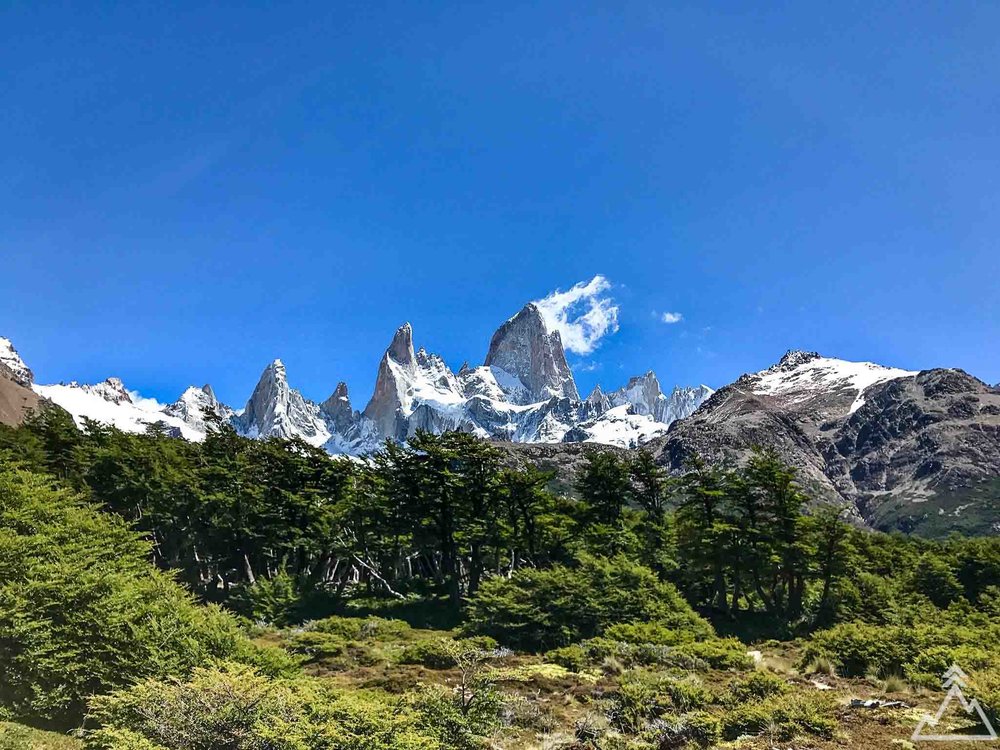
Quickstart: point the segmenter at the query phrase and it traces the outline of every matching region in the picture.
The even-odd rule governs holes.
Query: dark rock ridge
[[[842,505],[850,513],[875,527],[939,535],[955,530],[970,533],[999,533],[1000,523],[1000,392],[960,370],[936,369],[916,373],[826,359],[814,353],[790,352],[779,364],[760,373],[748,374],[713,394],[690,418],[674,423],[666,435],[649,443],[661,464],[680,472],[695,454],[719,465],[733,465],[745,461],[754,445],[774,449],[799,470],[801,484],[819,500]]]

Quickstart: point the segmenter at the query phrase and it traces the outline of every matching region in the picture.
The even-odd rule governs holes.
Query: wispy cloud
[[[559,330],[565,350],[578,354],[585,355],[593,352],[602,338],[617,331],[619,308],[608,293],[612,285],[606,277],[598,275],[588,282],[579,282],[566,291],[556,290],[534,303],[538,308],[547,326],[552,330]]]
[[[682,313],[678,312],[665,312],[661,314],[660,319],[663,323],[670,324],[675,324],[680,323],[683,319]]]

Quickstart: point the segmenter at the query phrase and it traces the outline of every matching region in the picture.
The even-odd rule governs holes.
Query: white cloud
[[[579,282],[566,291],[556,290],[540,300],[535,301],[544,321],[550,330],[558,330],[565,350],[582,355],[589,354],[594,350],[602,338],[618,330],[618,316],[619,308],[611,297],[605,294],[611,287],[611,283],[603,275],[597,275],[588,282]]]
[[[675,324],[681,322],[683,319],[683,315],[678,312],[664,312],[660,317],[661,321],[667,324]]]

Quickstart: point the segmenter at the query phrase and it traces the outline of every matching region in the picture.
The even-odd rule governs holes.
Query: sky
[[[652,368],[664,383],[719,386],[776,362],[791,347],[912,369],[958,366],[991,383],[1000,382],[1000,65],[1000,5],[976,2],[461,2],[366,2],[328,3],[3,3],[0,12],[0,334],[12,339],[40,382],[97,381],[113,375],[146,395],[170,402],[188,385],[210,382],[225,402],[242,405],[268,361],[284,360],[292,386],[319,401],[344,379],[358,408],[370,397],[379,359],[399,324],[411,321],[416,342],[454,366],[483,361],[492,331],[529,301],[538,300],[549,322],[562,330],[580,390],[615,387]]]

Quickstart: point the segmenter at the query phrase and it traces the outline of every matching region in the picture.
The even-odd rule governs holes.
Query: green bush
[[[844,676],[864,676],[871,673],[899,672],[916,651],[912,644],[901,644],[896,636],[899,629],[892,627],[881,627],[858,622],[839,624],[829,629],[813,634],[802,655],[801,664],[806,665],[823,656],[833,661],[839,673]]]
[[[545,655],[546,660],[564,667],[574,672],[578,672],[582,671],[589,665],[591,660],[588,651],[581,644],[574,644],[549,651]]]
[[[546,652],[546,659],[576,672],[601,664],[610,658],[616,660],[626,667],[660,667],[681,669],[691,671],[707,671],[711,666],[706,660],[687,652],[687,649],[646,643],[631,643],[600,637]],[[718,656],[717,663],[731,663],[739,660],[731,652],[729,646],[717,647],[725,656]],[[711,647],[702,647],[702,651],[711,651]]]
[[[739,671],[753,669],[755,665],[753,658],[749,655],[747,648],[742,642],[735,638],[714,638],[708,640],[681,644],[674,650],[680,654],[703,661],[713,668],[723,670],[734,670]]]
[[[655,723],[648,733],[657,750],[678,750],[691,747],[704,748],[715,747],[721,738],[720,720],[712,714],[702,711],[695,711],[674,719]]]
[[[773,696],[782,695],[790,691],[790,686],[782,679],[774,675],[760,671],[754,671],[744,675],[738,676],[729,684],[725,698],[726,703],[733,706],[750,701],[759,701]]]
[[[305,656],[311,661],[319,661],[344,656],[347,651],[347,642],[337,636],[322,632],[305,631],[289,636],[286,642],[288,648],[291,652]]]
[[[665,713],[669,707],[669,698],[660,688],[660,684],[656,677],[643,673],[628,673],[621,678],[617,690],[611,696],[608,717],[612,725],[620,731],[628,733],[637,733],[646,727],[649,722]]]
[[[678,678],[666,674],[641,671],[635,671],[624,674],[620,679],[617,690],[610,696],[609,720],[618,730],[629,733],[638,733],[668,712],[686,713],[696,709],[702,709],[713,701],[714,695],[695,678]]]
[[[150,676],[183,675],[214,658],[273,659],[273,654],[262,653],[246,641],[233,618],[214,607],[201,607],[169,577],[149,565],[149,545],[117,517],[96,512],[71,493],[54,489],[45,478],[22,472],[2,472],[0,478],[0,702],[7,717],[53,722],[60,726],[78,725],[85,711],[87,698]]]
[[[995,727],[1000,720],[1000,668],[987,668],[979,670],[970,673],[969,688],[968,693],[969,697],[977,699]]]
[[[190,750],[194,748],[226,748],[230,750],[299,750],[444,750],[434,736],[420,728],[416,714],[365,692],[343,693],[311,678],[270,679],[249,668],[226,663],[217,669],[195,669],[189,682],[146,680],[128,689],[94,699],[90,719],[102,727],[87,734],[86,747],[98,750]]]
[[[433,669],[448,669],[454,667],[456,663],[455,655],[457,646],[488,651],[496,649],[498,644],[492,638],[484,637],[477,637],[454,640],[440,639],[418,641],[407,645],[399,657],[399,664],[418,664]]]
[[[737,706],[727,711],[722,720],[723,735],[726,740],[733,740],[742,735],[757,735],[768,732],[773,740],[786,742],[801,734],[809,734],[826,738],[832,737],[836,727],[833,702],[824,697],[807,694],[792,693],[788,695],[776,695],[761,701],[754,701]]]
[[[671,584],[661,582],[652,571],[620,557],[609,559],[582,556],[574,567],[559,565],[549,569],[522,569],[509,578],[496,577],[485,581],[469,606],[466,628],[470,633],[490,635],[505,645],[523,650],[538,651],[564,646],[585,639],[601,635],[613,624],[636,622],[655,622],[666,628],[690,633],[692,638],[710,637],[713,633],[710,625],[696,614]]]
[[[840,674],[847,676],[876,676],[904,675],[913,682],[934,688],[941,672],[954,661],[966,668],[984,667],[994,663],[1000,642],[1000,625],[960,606],[943,612],[937,610],[925,612],[920,621],[896,626],[877,626],[859,622],[843,623],[813,634],[803,652],[801,665],[807,665],[815,660],[826,658],[832,661]]]
[[[912,684],[932,689],[940,688],[943,673],[953,664],[958,664],[965,670],[970,672],[987,669],[994,661],[995,657],[987,651],[979,647],[966,645],[930,646],[915,654],[911,661],[904,666],[904,677]]]
[[[693,640],[695,633],[690,630],[681,631],[670,629],[656,622],[631,622],[629,623],[616,623],[607,628],[604,634],[609,639],[628,643],[672,646]]]
[[[411,628],[407,623],[400,620],[388,619],[373,616],[361,618],[355,617],[333,616],[307,623],[306,629],[337,636],[344,640],[369,640],[380,641],[403,640],[410,636]]]
[[[0,750],[80,750],[83,746],[79,740],[62,734],[44,731],[13,723],[0,722]]]

